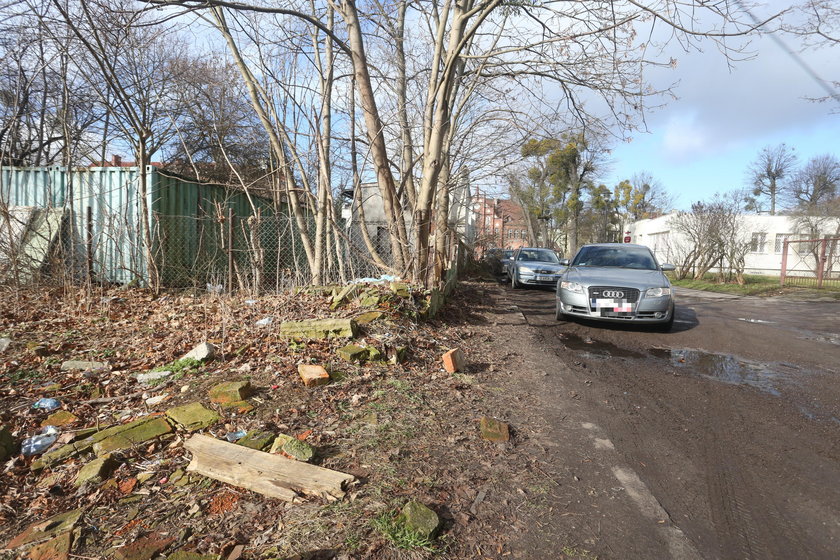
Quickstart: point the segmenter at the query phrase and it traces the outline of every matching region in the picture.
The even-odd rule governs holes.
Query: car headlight
[[[519,272],[530,274],[533,274],[533,269],[528,267],[522,266],[521,265],[518,269]]]
[[[670,296],[671,292],[671,288],[658,287],[654,288],[649,288],[646,292],[646,297],[657,297]]]
[[[584,292],[583,286],[579,283],[575,282],[562,281],[560,284],[560,288],[574,293],[578,293],[583,294]]]

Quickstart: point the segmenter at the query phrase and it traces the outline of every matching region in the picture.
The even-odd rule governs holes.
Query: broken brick
[[[329,374],[323,366],[319,365],[300,364],[298,367],[298,372],[305,386],[309,387],[327,384],[330,382],[330,378]]]
[[[443,365],[447,372],[452,373],[463,371],[466,365],[464,353],[458,348],[447,351],[443,356]]]
[[[253,390],[250,381],[233,381],[222,383],[211,388],[209,394],[212,402],[226,406],[231,406],[235,403],[237,404],[243,401],[253,393]]]
[[[496,419],[485,416],[480,419],[480,430],[482,438],[488,441],[500,443],[509,441],[510,437],[509,429],[509,425]]]
[[[206,408],[198,402],[194,402],[188,404],[172,408],[165,412],[166,416],[188,431],[191,432],[201,429],[207,428],[220,420],[220,416],[215,412]]]

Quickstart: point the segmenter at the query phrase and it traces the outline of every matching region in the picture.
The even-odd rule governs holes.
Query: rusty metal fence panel
[[[820,288],[827,287],[840,287],[840,238],[823,238],[819,239],[785,240],[783,246],[780,281],[782,286],[800,286]]]

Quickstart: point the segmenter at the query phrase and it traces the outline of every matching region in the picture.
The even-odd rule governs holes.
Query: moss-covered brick
[[[109,455],[105,455],[93,460],[82,467],[79,471],[74,482],[74,486],[79,487],[87,483],[98,484],[107,478],[114,469],[118,466],[118,462]]]
[[[378,349],[372,346],[367,346],[367,360],[374,362],[376,361],[380,361],[384,358],[382,352]]]
[[[297,439],[285,434],[278,434],[275,439],[273,443],[269,452],[273,454],[277,454],[281,453],[284,445],[292,439]]]
[[[371,323],[379,319],[383,316],[383,313],[378,311],[370,311],[361,314],[354,318],[358,325],[366,325]]]
[[[362,363],[367,357],[367,349],[354,344],[349,344],[337,350],[337,353],[340,358],[348,362],[355,363]]]
[[[144,422],[121,430],[114,434],[99,440],[92,445],[93,451],[97,456],[123,449],[130,448],[138,444],[145,442],[173,431],[172,427],[163,417],[156,417]]]
[[[358,328],[356,322],[352,319],[321,319],[319,320],[310,320],[294,322],[282,322],[280,325],[280,334],[287,338],[306,338],[315,339],[338,338],[352,338],[356,336]]]
[[[482,438],[488,441],[500,443],[509,441],[510,437],[508,424],[504,423],[492,418],[486,416],[481,418],[480,423],[480,430]]]
[[[223,405],[229,405],[243,401],[253,394],[253,388],[249,380],[243,381],[231,381],[219,384],[210,389],[209,394],[211,401]]]
[[[291,437],[282,447],[283,453],[299,461],[305,462],[309,462],[315,457],[315,449],[307,443]]]
[[[355,298],[361,289],[359,284],[350,284],[342,289],[334,298],[330,307],[334,310],[346,302]]]
[[[184,429],[191,432],[209,427],[219,421],[221,417],[214,411],[206,408],[200,403],[194,402],[188,404],[172,408],[165,412],[166,416],[176,423]]]
[[[6,426],[0,425],[0,462],[2,462],[13,456],[17,450],[17,446],[11,433]]]
[[[381,296],[377,294],[370,294],[362,297],[360,304],[364,307],[375,307],[379,306],[382,300]]]
[[[405,283],[399,282],[390,282],[390,289],[393,293],[402,298],[410,298],[410,292],[408,287]]]
[[[59,410],[47,417],[41,424],[42,427],[49,426],[64,426],[76,422],[79,418],[67,410]]]
[[[257,450],[268,450],[275,439],[276,435],[274,433],[257,430],[252,430],[245,435],[244,437],[237,441],[237,444],[246,447]]]
[[[81,517],[84,510],[80,508],[59,514],[33,524],[28,527],[21,533],[6,544],[5,548],[12,549],[31,543],[47,539],[69,531],[73,529]]]
[[[411,500],[402,509],[396,521],[407,529],[413,532],[422,538],[431,540],[435,537],[440,524],[440,520],[437,514],[427,506],[416,500]]]

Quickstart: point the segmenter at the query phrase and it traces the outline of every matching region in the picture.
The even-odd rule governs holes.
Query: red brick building
[[[480,256],[486,249],[493,248],[514,249],[519,247],[531,245],[524,212],[521,206],[508,199],[501,199],[484,196],[479,193],[473,200],[473,210],[475,214],[476,240],[476,248]]]

